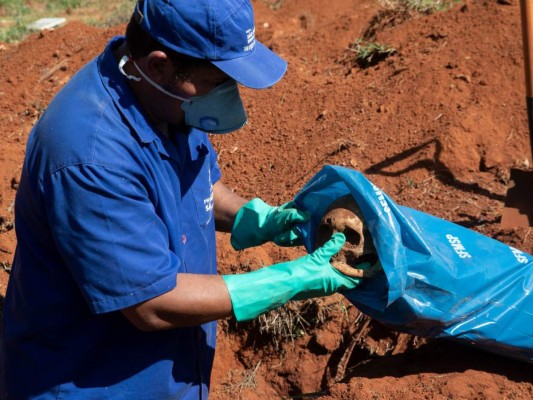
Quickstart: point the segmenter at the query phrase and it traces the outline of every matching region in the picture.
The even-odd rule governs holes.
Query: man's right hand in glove
[[[290,300],[300,300],[330,295],[339,291],[353,289],[359,284],[360,279],[348,277],[331,266],[330,260],[343,246],[346,239],[342,233],[336,233],[325,245],[312,253],[296,260],[273,265],[249,273],[223,276],[229,291],[235,317],[239,321],[249,320],[281,306]]]
[[[330,295],[336,292],[355,288],[361,279],[348,277],[331,266],[330,259],[344,246],[345,238],[342,233],[337,233],[322,247],[310,254],[295,260],[274,265],[251,272],[237,275],[210,275],[181,273],[177,275],[177,284],[171,290],[151,299],[144,301],[122,310],[125,317],[141,330],[147,331],[168,329],[186,326],[196,326],[206,322],[228,317],[233,313],[238,321],[248,320],[281,306],[290,300],[299,300]],[[364,264],[357,267],[365,269]]]

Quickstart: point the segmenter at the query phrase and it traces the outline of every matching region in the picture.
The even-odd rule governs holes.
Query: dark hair
[[[154,51],[161,51],[165,53],[178,68],[177,75],[178,79],[183,80],[187,79],[195,68],[211,63],[207,60],[193,57],[176,52],[170,49],[156,40],[140,27],[133,16],[132,16],[127,26],[125,34],[131,56],[135,58],[145,57],[150,53]]]

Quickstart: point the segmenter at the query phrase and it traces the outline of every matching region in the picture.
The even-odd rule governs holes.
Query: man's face
[[[182,97],[187,98],[195,96],[201,96],[207,94],[217,86],[225,82],[230,79],[227,75],[212,64],[205,64],[194,69],[186,79],[180,79],[176,73],[174,73],[172,85],[171,87],[175,88],[175,93]]]
[[[146,60],[145,66],[151,73],[151,79],[159,85],[170,94],[186,99],[197,96],[202,96],[213,90],[214,88],[230,79],[226,74],[210,63],[206,63],[195,66],[187,75],[185,79],[179,68],[180,67],[175,64],[161,52],[153,52]],[[162,92],[152,87],[149,95],[150,99],[145,102],[145,107],[148,107],[150,115],[159,123],[164,123],[178,125],[182,123],[185,115],[181,107],[183,101]]]

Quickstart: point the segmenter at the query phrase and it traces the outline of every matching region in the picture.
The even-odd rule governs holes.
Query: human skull
[[[376,265],[378,260],[376,251],[371,238],[368,228],[364,223],[364,218],[352,195],[346,195],[338,199],[331,204],[325,212],[317,229],[317,234],[315,244],[315,248],[323,246],[331,237],[334,233],[341,232],[346,236],[346,242],[344,246],[332,259],[332,265],[345,274],[354,277],[367,277],[373,275],[377,267],[363,270],[356,267],[364,262],[368,262],[372,265]]]

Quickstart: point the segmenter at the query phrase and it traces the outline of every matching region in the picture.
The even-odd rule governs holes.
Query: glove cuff
[[[253,319],[260,315],[280,307],[295,296],[294,289],[290,283],[290,270],[287,270],[282,263],[277,265],[263,268],[249,273],[232,275],[223,275],[222,277],[227,285],[231,300],[234,314],[236,319],[240,322]]]

